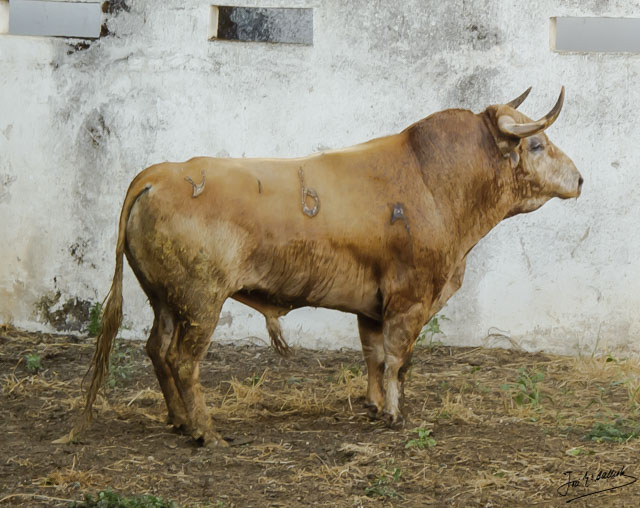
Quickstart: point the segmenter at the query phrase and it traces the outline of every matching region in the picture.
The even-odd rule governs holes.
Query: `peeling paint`
[[[47,294],[41,297],[34,307],[35,312],[40,321],[51,326],[58,331],[86,331],[89,320],[89,315],[92,302],[75,298],[67,299],[63,301],[60,290]]]
[[[123,12],[129,13],[132,10],[125,0],[108,0],[102,3],[102,12],[108,15],[101,27],[100,37],[104,38],[113,35],[112,29],[110,27],[110,20],[114,18]]]
[[[482,24],[476,23],[472,23],[467,26],[466,29],[470,37],[471,44],[474,50],[487,50],[494,46],[498,45],[500,42],[500,36],[498,32],[493,30]]]
[[[88,137],[87,139],[94,148],[101,148],[106,142],[106,140],[110,134],[110,129],[106,126],[104,118],[100,111],[94,110],[88,116],[82,127]]]
[[[17,180],[16,176],[8,174],[0,174],[0,203],[9,203],[11,196],[9,189],[13,183]]]
[[[130,12],[131,9],[126,0],[107,0],[102,5],[102,12],[108,14],[112,14],[117,15],[123,12]]]
[[[88,241],[79,239],[71,245],[69,247],[69,252],[71,256],[78,265],[82,265],[84,262],[84,258],[88,245]]]
[[[73,43],[67,43],[68,46],[67,55],[71,55],[77,52],[83,51],[88,49],[91,45],[91,42],[87,41],[79,41],[81,42]]]
[[[11,138],[11,133],[13,128],[13,124],[9,124],[6,128],[1,131],[4,137],[8,140],[12,139]]]

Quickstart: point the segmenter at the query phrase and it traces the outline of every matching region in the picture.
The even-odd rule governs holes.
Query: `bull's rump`
[[[367,178],[362,165],[345,174],[345,167],[327,166],[311,159],[262,159],[246,160],[199,158],[180,164],[169,163],[151,167],[136,178],[136,188],[148,188],[138,198],[131,211],[126,230],[128,259],[145,291],[160,296],[179,311],[200,309],[205,301],[215,301],[238,293],[289,308],[307,305],[338,309],[377,317],[380,313],[379,286],[384,259],[383,252],[390,223],[388,194],[382,193],[380,178]],[[321,205],[318,215],[310,218],[302,212],[302,184],[317,191]],[[192,198],[192,185],[184,179],[189,176],[198,185],[204,179],[205,185],[201,195]]]

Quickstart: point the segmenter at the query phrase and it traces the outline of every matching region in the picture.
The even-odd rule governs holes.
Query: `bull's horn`
[[[506,104],[506,105],[516,109],[522,104],[529,94],[532,88],[531,85],[528,89],[519,96]]]
[[[501,115],[498,119],[498,126],[500,131],[504,134],[519,138],[524,138],[533,135],[546,129],[554,123],[558,116],[562,108],[564,99],[564,86],[563,86],[559,97],[556,103],[549,113],[538,121],[519,124],[509,115]]]

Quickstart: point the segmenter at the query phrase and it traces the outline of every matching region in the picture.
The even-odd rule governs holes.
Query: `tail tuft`
[[[109,372],[109,363],[111,351],[122,320],[122,283],[123,261],[122,255],[117,255],[115,273],[111,288],[106,301],[102,316],[102,325],[96,341],[96,348],[89,368],[85,376],[85,380],[91,372],[91,381],[87,395],[85,407],[81,420],[74,429],[77,433],[86,428],[91,421],[92,415],[92,407],[97,397],[98,392],[102,386]]]
[[[282,332],[278,318],[273,315],[265,315],[267,328],[272,346],[280,356],[287,357],[290,353],[290,348],[282,336]]]

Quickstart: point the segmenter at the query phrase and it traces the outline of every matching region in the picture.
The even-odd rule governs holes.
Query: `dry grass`
[[[50,441],[65,432],[81,405],[79,382],[92,350],[85,344],[6,329],[0,336],[4,372],[0,378],[0,414],[6,430],[0,441],[0,486],[7,506],[54,506],[110,486],[128,494],[152,494],[179,501],[184,507],[223,502],[228,506],[372,506],[389,505],[508,506],[565,504],[555,491],[564,480],[563,471],[593,471],[626,465],[634,476],[640,449],[637,438],[602,443],[584,437],[599,423],[614,430],[637,421],[640,386],[640,360],[611,357],[566,358],[501,350],[449,348],[417,349],[406,391],[410,421],[404,430],[391,430],[367,418],[362,405],[367,380],[358,353],[295,351],[294,359],[283,362],[266,349],[224,347],[212,349],[218,355],[203,365],[205,391],[212,415],[222,434],[235,438],[232,448],[214,450],[198,449],[188,437],[173,432],[164,424],[165,406],[150,366],[143,367],[142,356],[123,386],[108,391],[97,399],[95,423],[90,433],[75,445],[52,446]],[[591,500],[603,506],[634,506],[636,491],[628,487]],[[419,428],[432,430],[435,447],[405,447]],[[28,350],[43,354],[43,369],[37,374],[26,372],[22,360]],[[517,398],[521,392],[532,397]]]
[[[591,357],[580,357],[573,359],[571,381],[582,381],[588,385],[597,382],[603,383],[608,382],[640,378],[640,358],[630,358],[618,359],[609,354]]]
[[[440,418],[448,418],[454,421],[460,421],[466,423],[476,422],[480,421],[480,417],[474,413],[472,406],[473,404],[473,400],[464,400],[464,395],[459,393],[454,395],[447,391],[442,399],[441,406],[436,414]],[[472,397],[467,396],[466,399],[472,399]]]
[[[45,477],[34,480],[33,484],[43,487],[50,487],[58,491],[65,491],[74,486],[81,486],[83,489],[98,488],[105,484],[105,475],[92,471],[81,471],[72,467],[61,470],[55,470]]]

